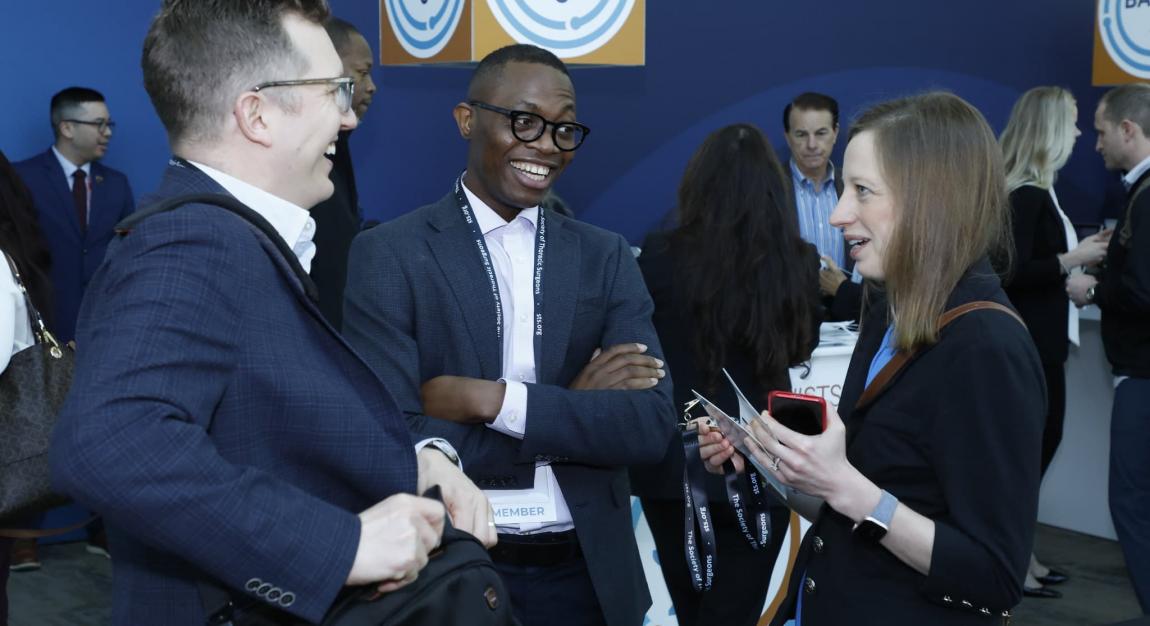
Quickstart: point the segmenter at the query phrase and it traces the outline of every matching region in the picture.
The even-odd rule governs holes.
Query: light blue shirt
[[[792,158],[789,162],[793,183],[799,228],[803,239],[816,246],[820,255],[831,257],[840,268],[845,265],[844,241],[841,229],[830,225],[829,220],[838,200],[837,192],[834,184],[835,174],[833,164],[828,163],[827,177],[816,187],[814,182],[801,173],[795,161]]]

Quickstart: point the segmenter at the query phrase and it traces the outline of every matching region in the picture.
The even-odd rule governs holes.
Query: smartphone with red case
[[[826,429],[826,405],[823,397],[779,391],[771,391],[768,396],[768,411],[774,419],[787,428],[805,435],[819,435]]]

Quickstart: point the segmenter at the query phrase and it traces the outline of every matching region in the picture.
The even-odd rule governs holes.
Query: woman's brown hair
[[[886,293],[896,321],[894,344],[898,350],[908,350],[937,342],[939,321],[951,293],[962,276],[981,258],[994,254],[999,267],[1007,266],[1011,252],[1008,200],[1001,152],[994,135],[981,113],[959,97],[945,92],[932,92],[879,104],[866,111],[853,123],[850,138],[865,132],[872,132],[878,166],[895,199],[895,225],[883,259]]]

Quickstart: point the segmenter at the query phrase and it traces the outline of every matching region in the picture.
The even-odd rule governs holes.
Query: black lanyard
[[[734,465],[731,461],[727,461],[724,466],[726,492],[740,530],[753,550],[757,550],[766,546],[769,538],[770,526],[764,484],[754,468],[748,467],[742,475],[737,474]]]
[[[685,459],[683,482],[684,486],[684,530],[686,558],[693,588],[697,591],[706,591],[711,588],[715,570],[717,550],[707,494],[705,486],[706,474],[699,452],[698,434],[696,430],[683,430],[682,437]],[[701,542],[704,557],[700,559],[698,546]]]
[[[456,197],[464,220],[471,230],[484,269],[489,281],[495,305],[496,321],[496,334],[502,346],[503,326],[503,312],[496,274],[484,236],[468,200],[463,188],[463,175],[461,174],[455,184]],[[533,278],[534,312],[535,321],[534,336],[534,348],[536,363],[541,353],[541,344],[543,329],[542,284],[546,243],[546,223],[545,210],[541,206],[538,211]],[[513,287],[508,285],[509,290]]]

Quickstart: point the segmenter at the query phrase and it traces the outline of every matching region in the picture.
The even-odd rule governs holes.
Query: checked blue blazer
[[[537,383],[527,385],[527,426],[524,440],[512,438],[480,425],[460,425],[423,415],[419,392],[422,382],[442,374],[496,380],[502,376],[502,347],[497,336],[493,294],[470,231],[461,216],[453,193],[444,199],[357,235],[351,250],[344,311],[344,333],[394,393],[415,434],[447,438],[457,449],[467,474],[483,489],[521,489],[531,487],[536,460],[550,460],[571,512],[597,596],[610,626],[640,625],[650,600],[634,537],[626,465],[658,462],[666,451],[676,424],[669,375],[651,390],[572,391],[567,388],[598,348],[628,342],[646,343],[650,355],[663,357],[650,317],[654,308],[628,244],[621,236],[549,211],[542,286],[544,326],[541,349],[536,352]]]
[[[412,439],[390,394],[370,369],[324,320],[271,240],[239,216],[214,206],[188,205],[148,218],[110,245],[105,264],[95,273],[79,318],[76,378],[59,420],[50,452],[54,484],[106,518],[113,552],[114,624],[203,625],[205,618],[196,582],[207,579],[248,594],[306,620],[318,621],[333,601],[350,570],[359,540],[358,512],[395,493],[415,491],[417,470]],[[190,193],[227,193],[202,172],[175,164],[167,168],[157,199]]]

